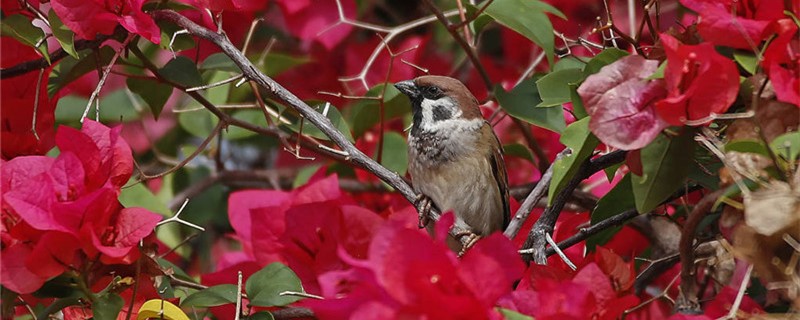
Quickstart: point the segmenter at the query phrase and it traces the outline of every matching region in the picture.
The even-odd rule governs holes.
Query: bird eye
[[[426,86],[424,90],[424,96],[430,99],[437,99],[441,97],[442,93],[441,89],[435,86]]]

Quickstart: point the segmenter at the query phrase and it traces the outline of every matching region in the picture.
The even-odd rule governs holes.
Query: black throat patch
[[[450,119],[452,116],[452,114],[450,110],[443,106],[438,105],[433,108],[432,113],[434,123],[435,122],[437,122]]]

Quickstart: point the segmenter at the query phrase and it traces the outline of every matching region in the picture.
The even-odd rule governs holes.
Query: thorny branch
[[[556,222],[565,204],[570,197],[574,189],[585,179],[593,174],[610,166],[624,161],[627,152],[621,150],[612,152],[594,159],[588,160],[581,165],[578,171],[572,179],[568,181],[563,190],[556,195],[552,202],[552,205],[547,208],[534,225],[527,238],[523,246],[523,250],[532,249],[532,253],[522,256],[527,261],[533,261],[538,264],[546,264],[547,260],[546,248],[547,244],[546,239],[546,234],[552,233]]]
[[[307,120],[314,124],[348,155],[344,160],[360,166],[369,171],[400,192],[409,202],[413,203],[417,196],[411,187],[398,174],[387,169],[355,147],[344,135],[335,128],[328,118],[316,111],[284,87],[259,71],[230,41],[224,34],[219,34],[200,26],[176,12],[168,10],[157,10],[150,14],[157,20],[163,20],[172,22],[185,29],[191,34],[207,40],[218,46],[242,71],[246,78],[253,81],[268,91],[274,98],[298,111]],[[235,119],[222,112],[211,104],[205,106],[218,117],[234,124]],[[468,231],[455,226],[450,232],[454,236]],[[431,215],[433,219],[438,220],[440,213],[432,210]],[[250,123],[243,124],[253,127]],[[466,241],[466,237],[461,237]]]
[[[681,266],[681,273],[680,294],[676,302],[675,308],[677,312],[687,314],[696,314],[703,311],[700,308],[698,293],[699,292],[695,275],[695,256],[694,243],[696,230],[702,220],[711,210],[715,202],[723,193],[724,189],[706,195],[695,206],[689,214],[683,228],[679,245],[679,249]]]

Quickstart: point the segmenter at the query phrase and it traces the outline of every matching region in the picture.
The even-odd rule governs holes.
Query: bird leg
[[[431,198],[423,194],[418,194],[414,202],[414,204],[417,210],[419,215],[419,219],[418,226],[419,228],[423,228],[429,223],[431,219],[429,214],[432,206],[432,202]]]
[[[466,252],[468,250],[475,245],[477,241],[481,239],[481,236],[471,231],[466,231],[458,233],[454,236],[459,242],[462,237],[468,237],[458,254],[459,258],[463,256]]]

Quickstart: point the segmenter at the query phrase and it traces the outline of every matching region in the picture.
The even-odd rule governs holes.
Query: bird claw
[[[455,235],[455,239],[459,240],[464,237],[468,237],[458,254],[458,258],[462,257],[465,253],[477,243],[477,241],[481,239],[481,236],[470,231],[464,231]]]
[[[414,203],[419,215],[418,226],[419,228],[423,228],[429,223],[431,219],[429,214],[432,206],[432,200],[427,196],[423,194],[419,194],[416,199]]]

